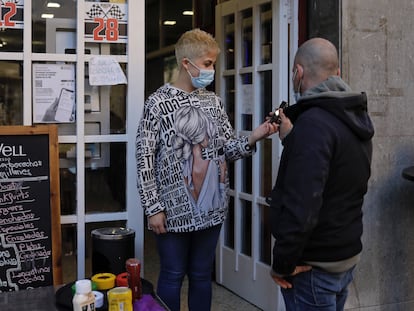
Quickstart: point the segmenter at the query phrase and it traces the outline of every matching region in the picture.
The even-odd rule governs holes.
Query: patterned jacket
[[[167,221],[167,232],[186,232],[199,230],[220,224],[224,221],[227,212],[228,202],[228,182],[226,163],[251,155],[253,151],[249,145],[247,137],[235,138],[233,129],[219,97],[205,89],[198,89],[189,93],[174,87],[169,84],[165,84],[156,91],[146,100],[142,117],[139,124],[136,140],[137,184],[141,202],[147,216],[151,216],[161,212],[165,213]],[[202,188],[197,190],[197,175],[193,173],[196,163],[201,161],[209,167],[201,173],[205,178],[201,180]],[[198,160],[195,151],[198,147],[201,151],[197,154],[203,154]],[[197,133],[203,133],[204,139],[200,139]]]

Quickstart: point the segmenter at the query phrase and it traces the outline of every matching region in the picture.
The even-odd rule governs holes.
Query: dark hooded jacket
[[[296,266],[309,262],[335,262],[345,260],[359,254],[362,249],[361,237],[363,229],[362,220],[362,207],[370,172],[372,149],[373,126],[367,112],[367,99],[365,93],[355,93],[338,77],[331,77],[319,85],[307,91],[298,102],[285,110],[285,114],[290,118],[294,125],[291,131],[283,141],[284,148],[282,153],[278,175],[270,200],[272,233],[276,240],[273,251],[274,257],[272,268],[277,273],[285,275],[291,274]]]

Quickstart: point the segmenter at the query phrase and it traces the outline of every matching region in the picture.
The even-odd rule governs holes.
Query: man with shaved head
[[[301,45],[296,54],[293,66],[293,88],[297,102],[284,110],[281,114],[279,133],[284,148],[282,154],[277,179],[269,201],[271,209],[271,227],[275,242],[273,250],[272,277],[281,288],[287,311],[336,311],[343,310],[348,292],[347,288],[353,278],[353,271],[360,258],[362,247],[361,239],[362,231],[362,211],[363,199],[366,192],[371,167],[373,127],[367,112],[367,99],[365,93],[355,92],[340,78],[340,70],[337,50],[331,42],[321,38],[313,38]]]

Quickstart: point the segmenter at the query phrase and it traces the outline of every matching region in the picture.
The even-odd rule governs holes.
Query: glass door
[[[135,151],[135,140],[137,125],[144,99],[145,23],[145,2],[122,0],[104,1],[84,0],[62,1],[46,1],[42,0],[20,1],[1,1],[0,71],[0,125],[29,125],[54,123],[58,124],[60,204],[61,216],[63,281],[68,282],[91,276],[91,231],[96,228],[117,226],[128,227],[136,230],[135,253],[138,258],[143,258],[143,213],[139,206],[136,184]],[[91,63],[95,66],[95,73],[107,72],[105,81],[91,82]],[[115,77],[110,70],[118,65],[127,82],[108,81]]]
[[[291,38],[294,28],[290,26],[290,17],[296,1],[263,0],[250,1],[234,0],[221,3],[216,8],[216,36],[223,50],[216,68],[220,75],[216,81],[217,92],[222,97],[228,114],[237,135],[247,135],[264,120],[270,111],[279,105],[280,101],[289,99],[290,63],[289,53],[295,48],[290,46],[290,42],[297,42]],[[265,199],[269,195],[276,177],[281,149],[278,136],[274,135],[257,144],[257,151],[252,157],[237,161],[229,165],[231,195],[228,216],[223,228],[217,251],[216,260],[217,269],[216,276],[217,281],[242,297],[264,310],[283,310],[284,308],[279,289],[269,275],[272,258],[272,238],[268,221],[269,209]]]

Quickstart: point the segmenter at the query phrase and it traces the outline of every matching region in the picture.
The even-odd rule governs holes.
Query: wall
[[[364,206],[364,220],[365,226],[363,238],[364,248],[362,259],[355,272],[355,277],[347,304],[349,310],[389,311],[394,310],[414,311],[414,223],[414,183],[402,178],[401,172],[404,167],[414,165],[414,111],[413,107],[414,89],[414,63],[413,56],[414,38],[413,25],[414,2],[410,0],[401,0],[393,2],[386,0],[342,0],[342,53],[343,77],[354,90],[363,90],[367,92],[370,112],[376,131],[374,142],[372,173]]]

